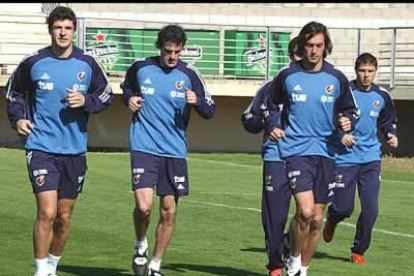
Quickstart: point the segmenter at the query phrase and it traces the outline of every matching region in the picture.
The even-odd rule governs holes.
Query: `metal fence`
[[[181,23],[187,32],[188,40],[186,46],[182,52],[182,58],[197,67],[206,78],[215,79],[246,80],[265,80],[271,78],[283,67],[289,63],[287,47],[290,39],[297,35],[301,27],[214,25],[191,24]],[[332,28],[328,26],[334,46],[332,54],[326,59],[346,74],[349,79],[354,79],[354,63],[357,56],[363,52],[369,52],[378,57],[380,66],[376,82],[391,89],[397,86],[414,87],[414,28],[376,28],[366,29]],[[159,54],[159,50],[154,45],[158,31],[165,23],[131,20],[92,18],[78,18],[76,44],[96,57],[105,67],[109,76],[116,78],[123,77],[128,67],[137,59]],[[16,66],[23,56],[30,53],[28,45],[30,44],[25,37],[8,41],[7,35],[16,32],[16,28],[3,29],[0,33],[2,39],[0,43],[0,66]],[[38,27],[31,35],[44,38],[48,36],[45,21],[41,21],[33,24],[44,25],[44,33],[40,35]],[[25,19],[20,20],[9,20],[9,23],[22,24]],[[29,41],[37,46],[40,39],[36,39]],[[30,28],[25,28],[24,32],[30,32]],[[0,13],[0,25],[3,21]]]

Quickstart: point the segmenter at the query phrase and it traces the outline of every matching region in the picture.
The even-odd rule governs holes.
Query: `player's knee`
[[[149,217],[151,214],[151,207],[149,205],[143,204],[139,204],[141,205],[136,206],[134,210],[134,213],[139,215],[140,216],[145,217]]]
[[[318,231],[322,228],[323,222],[323,215],[314,215],[311,220],[311,228],[310,226],[311,231],[320,232]]]
[[[174,224],[174,223],[176,212],[175,208],[162,208],[161,211],[161,218],[164,223],[170,224]]]
[[[344,207],[339,209],[338,212],[341,216],[349,218],[352,214],[354,210],[354,206],[350,205],[351,206],[344,206]]]
[[[69,229],[70,225],[70,214],[61,214],[56,217],[55,224],[55,230],[58,232],[65,232]]]
[[[315,214],[314,212],[314,208],[308,207],[304,207],[299,209],[298,216],[297,216],[300,222],[307,223],[309,223],[313,218]]]
[[[37,214],[37,220],[42,222],[45,223],[53,223],[56,217],[56,210],[53,208],[46,208],[39,210]]]

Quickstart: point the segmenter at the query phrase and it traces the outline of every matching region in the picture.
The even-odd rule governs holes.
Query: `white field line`
[[[213,203],[187,199],[182,199],[182,201],[186,202],[199,204],[216,207],[221,207],[225,208],[243,210],[256,212],[261,213],[260,209],[244,207],[233,206],[224,204]],[[385,234],[396,236],[411,238],[414,238],[414,235],[409,234],[390,231],[374,228],[373,231]],[[341,222],[340,225],[342,225],[347,226],[352,228],[356,228],[357,227],[353,224],[344,222]],[[326,219],[323,220],[326,221]]]
[[[224,161],[210,160],[195,158],[191,158],[189,157],[186,159],[191,160],[205,162],[209,163],[226,165],[230,166],[243,167],[254,168],[258,169],[262,169],[262,165],[258,166],[259,165],[250,165],[234,163]],[[402,181],[396,180],[382,179],[382,181],[398,183],[409,184],[414,184],[414,182],[412,181]]]

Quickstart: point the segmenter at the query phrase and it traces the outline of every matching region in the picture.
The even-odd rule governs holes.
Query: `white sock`
[[[39,276],[46,276],[49,274],[48,265],[48,258],[46,257],[47,258],[39,259],[35,258],[35,274]]]
[[[48,261],[49,273],[56,274],[56,272],[59,260],[61,259],[61,256],[56,256],[50,253],[49,253],[48,257]]]
[[[146,238],[145,239],[141,241],[137,240],[136,243],[135,248],[137,248],[139,253],[140,254],[142,255],[148,248],[148,242]]]
[[[149,265],[149,269],[154,270],[152,271],[157,271],[159,272],[160,270],[162,259],[156,260],[158,259],[153,258],[152,259]]]
[[[307,271],[309,267],[310,266],[301,266],[300,271],[301,271],[300,275],[303,276],[307,276]]]

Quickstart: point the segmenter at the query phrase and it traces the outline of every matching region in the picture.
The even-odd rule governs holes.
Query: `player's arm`
[[[355,127],[356,122],[359,117],[359,113],[356,101],[351,88],[348,81],[344,75],[341,75],[339,79],[340,85],[340,95],[335,103],[335,109],[334,120],[337,126],[336,130],[336,134],[340,141],[341,141],[344,135],[353,131]],[[341,125],[341,121],[346,123],[342,124]]]
[[[268,94],[270,85],[271,85],[270,80],[262,85],[256,93],[256,94],[252,101],[247,108],[241,115],[241,121],[244,128],[247,132],[255,134],[260,133],[264,128],[264,122],[265,116],[268,116],[269,112],[266,105],[265,99],[265,95]]]
[[[378,118],[378,122],[380,126],[381,131],[387,139],[387,143],[393,148],[398,147],[397,126],[397,115],[395,107],[390,96],[387,92],[383,92],[382,95],[385,101],[385,107],[381,110]]]
[[[207,92],[206,86],[204,81],[198,72],[192,71],[195,73],[190,76],[192,85],[191,89],[186,88],[186,99],[187,103],[193,106],[199,115],[205,119],[209,119],[213,117],[215,112],[215,103],[208,91]]]
[[[137,79],[137,72],[138,70],[137,63],[135,63],[126,71],[124,82],[121,83],[120,86],[123,92],[122,98],[125,105],[133,112],[139,111],[145,101],[141,96],[141,91]]]
[[[265,124],[266,132],[271,140],[276,141],[286,136],[282,127],[281,116],[281,109],[278,108],[280,104],[285,104],[284,79],[285,81],[284,74],[280,73],[273,79],[269,88],[269,93],[266,99],[266,105],[268,109],[269,115],[265,118],[264,122]]]
[[[91,114],[100,112],[106,109],[111,103],[114,97],[109,81],[104,70],[97,61],[93,60],[92,65],[92,72],[91,83],[87,93],[85,95],[85,102],[83,106],[83,110],[87,113]]]
[[[5,91],[7,102],[7,111],[9,120],[12,128],[17,130],[18,134],[25,136],[29,135],[34,127],[33,123],[27,119],[26,108],[26,99],[27,93],[29,93],[33,90],[31,86],[30,79],[30,68],[27,62],[23,61],[15,70],[10,77],[7,84],[6,83]]]

